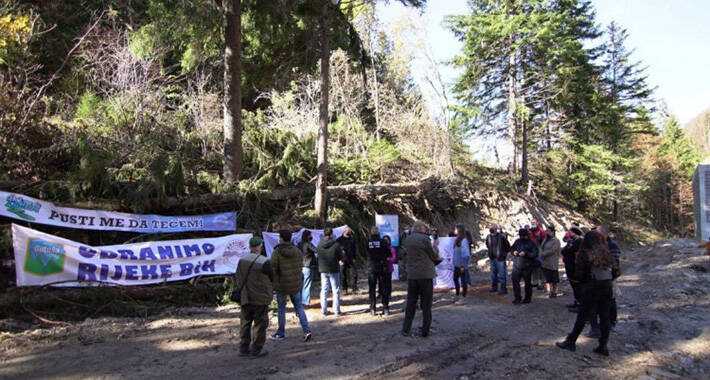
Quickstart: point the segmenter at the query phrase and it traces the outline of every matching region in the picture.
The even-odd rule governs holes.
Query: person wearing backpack
[[[574,352],[576,348],[576,341],[586,324],[597,312],[599,316],[600,331],[599,344],[592,352],[605,356],[609,356],[608,345],[610,326],[611,301],[613,297],[613,281],[619,274],[618,265],[608,247],[608,243],[603,235],[597,231],[591,231],[586,233],[575,263],[575,278],[579,283],[582,299],[581,309],[578,314],[572,330],[564,341],[555,343],[560,348]]]
[[[345,254],[343,249],[338,240],[333,237],[334,233],[332,228],[325,228],[323,237],[319,243],[317,250],[319,270],[321,277],[321,287],[320,296],[321,310],[323,317],[328,315],[328,307],[327,299],[328,293],[332,291],[332,300],[335,318],[339,317],[341,311],[340,306],[341,280],[340,264]]]
[[[263,349],[266,339],[266,333],[269,323],[269,306],[272,301],[272,270],[270,260],[264,256],[260,254],[263,243],[262,239],[253,236],[249,242],[251,252],[240,259],[237,265],[235,287],[240,305],[240,356],[262,357],[268,353]]]

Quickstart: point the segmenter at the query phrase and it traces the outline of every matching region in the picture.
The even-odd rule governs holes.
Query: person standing
[[[572,226],[568,231],[565,238],[566,242],[565,246],[561,251],[562,258],[565,268],[565,272],[573,292],[574,302],[566,306],[573,312],[577,312],[581,302],[581,296],[578,284],[574,277],[575,275],[575,266],[576,256],[583,240],[583,233],[578,226]]]
[[[298,246],[302,256],[302,266],[303,284],[301,294],[301,300],[304,308],[308,308],[310,305],[311,289],[313,281],[318,271],[317,265],[316,248],[312,242],[312,234],[310,230],[304,230],[302,236],[301,241]]]
[[[432,319],[433,280],[436,275],[435,266],[442,261],[433,248],[431,240],[427,233],[427,226],[420,222],[415,224],[413,233],[404,240],[401,244],[405,255],[408,278],[407,299],[402,331],[402,335],[407,336],[411,335],[411,329],[417,306],[420,302],[423,316],[423,322],[419,333],[423,337],[429,337]]]
[[[601,332],[598,345],[593,352],[604,356],[609,356],[608,343],[610,328],[610,313],[613,294],[612,282],[618,272],[618,268],[614,259],[608,248],[608,245],[602,234],[597,231],[589,231],[584,238],[575,265],[575,278],[578,282],[581,289],[582,299],[582,305],[575,322],[572,330],[565,340],[555,344],[560,348],[572,351],[576,351],[576,341],[590,318],[594,315],[595,311],[599,314]]]
[[[344,252],[344,256],[341,263],[341,277],[342,287],[347,295],[350,288],[356,294],[358,290],[358,275],[356,265],[357,248],[352,229],[347,227],[341,236],[337,240]]]
[[[343,258],[344,254],[343,249],[337,240],[333,236],[333,232],[332,228],[325,228],[324,235],[317,248],[319,270],[321,275],[321,288],[320,295],[321,311],[323,316],[327,316],[328,305],[327,300],[328,292],[332,291],[333,306],[335,317],[339,317],[340,313],[340,301],[341,283],[340,262]]]
[[[540,256],[542,260],[542,269],[549,298],[557,298],[557,288],[559,281],[559,264],[561,248],[561,244],[559,240],[555,235],[555,229],[554,225],[549,225],[547,229],[546,236],[541,245],[541,249]]]
[[[513,304],[530,303],[532,296],[532,290],[531,277],[532,271],[536,264],[535,262],[539,254],[537,245],[531,240],[527,229],[519,229],[519,237],[514,243],[512,247],[513,265],[512,279],[513,283],[514,299]],[[525,295],[521,302],[521,295],[520,280],[523,279],[525,284]]]
[[[383,310],[385,307],[385,294],[384,287],[385,277],[388,273],[387,268],[387,259],[389,255],[389,249],[383,242],[377,227],[373,227],[369,238],[367,254],[368,258],[368,286],[370,306],[370,311],[371,315],[376,316],[376,311],[377,295],[379,294],[382,300]]]
[[[454,270],[453,277],[455,288],[455,293],[457,297],[461,294],[465,298],[467,294],[469,278],[469,272],[468,274],[471,253],[470,250],[470,243],[466,235],[465,225],[461,224],[456,224],[454,232],[455,237],[454,244],[453,260]]]
[[[605,226],[600,226],[595,229],[606,239],[608,249],[614,260],[615,267],[620,269],[620,263],[621,249],[616,241],[614,241],[612,235]],[[598,312],[590,318],[590,330],[587,335],[589,338],[600,338],[601,332]],[[617,289],[613,287],[612,298],[610,304],[610,329],[613,330],[617,322],[618,314],[616,299],[615,294]],[[616,272],[615,271],[613,280],[615,281],[620,274],[620,270]]]
[[[240,289],[240,317],[241,321],[240,332],[240,356],[262,357],[268,353],[263,349],[266,339],[266,333],[269,322],[268,310],[272,299],[272,270],[270,260],[260,253],[264,243],[259,237],[252,237],[249,242],[250,252],[238,261],[236,273],[235,289]]]
[[[281,340],[285,339],[285,318],[287,297],[291,302],[295,312],[299,319],[304,334],[303,341],[309,341],[312,336],[306,314],[304,310],[301,298],[302,282],[302,259],[301,252],[291,243],[292,233],[287,230],[279,230],[280,242],[275,248],[272,254],[272,268],[278,308],[278,328],[276,333],[272,335],[272,339],[277,340]]]
[[[388,235],[384,235],[382,239],[383,243],[389,252],[389,256],[387,258],[387,272],[385,276],[384,283],[383,308],[383,315],[387,316],[390,314],[389,307],[389,302],[391,298],[392,290],[392,278],[394,270],[394,266],[397,262],[397,252],[396,248],[392,246],[391,239]]]
[[[506,260],[508,252],[510,252],[510,244],[505,233],[503,233],[499,225],[494,224],[489,230],[489,234],[486,239],[486,245],[488,252],[489,261],[491,273],[491,287],[490,292],[497,292],[502,295],[507,294],[507,265]]]

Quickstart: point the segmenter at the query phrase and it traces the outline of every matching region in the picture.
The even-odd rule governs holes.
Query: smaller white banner
[[[17,282],[17,286],[38,286],[52,284],[59,286],[88,286],[100,283],[119,285],[140,285],[184,280],[197,276],[234,274],[236,269],[239,259],[249,252],[249,240],[253,234],[237,234],[214,238],[163,241],[94,247],[13,224],[12,228]]]
[[[437,289],[449,289],[454,288],[453,273],[454,266],[453,265],[453,257],[455,238],[451,237],[440,237],[432,244],[436,244],[440,258],[443,260],[440,264],[436,266],[436,271],[437,275],[434,286]]]
[[[391,240],[392,246],[397,247],[399,246],[399,219],[398,215],[379,215],[379,214],[375,216],[375,221],[379,231],[380,237],[389,236]]]
[[[292,238],[291,240],[294,245],[298,245],[301,241],[304,230],[310,230],[312,237],[312,244],[317,247],[324,234],[324,230],[308,229],[303,228],[292,233]],[[273,251],[280,241],[280,237],[278,232],[262,232],[262,235],[264,243],[264,248],[269,258],[271,257]],[[341,226],[333,229],[333,233],[335,238],[341,237],[347,228],[347,226]]]

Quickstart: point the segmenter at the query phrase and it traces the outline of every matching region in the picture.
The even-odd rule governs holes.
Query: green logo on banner
[[[49,275],[63,272],[65,253],[63,246],[60,244],[53,243],[38,239],[30,239],[28,246],[28,250],[25,261],[24,270],[35,275]]]
[[[5,204],[5,208],[10,212],[14,214],[23,219],[34,222],[35,218],[26,212],[32,212],[36,213],[40,211],[41,205],[40,203],[29,200],[13,195],[9,195],[6,200]]]

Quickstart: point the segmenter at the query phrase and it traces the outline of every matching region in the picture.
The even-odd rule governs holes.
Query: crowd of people
[[[599,338],[599,345],[593,352],[609,356],[607,345],[610,332],[616,322],[616,306],[612,283],[619,275],[620,248],[602,225],[586,231],[575,223],[566,230],[562,243],[556,236],[556,227],[535,222],[520,229],[514,242],[510,243],[506,232],[498,225],[492,225],[485,240],[491,275],[491,292],[503,296],[508,295],[508,258],[512,261],[511,279],[514,305],[531,303],[534,288],[544,289],[550,299],[558,296],[560,257],[572,289],[574,302],[567,306],[577,317],[572,330],[565,340],[556,344],[560,348],[575,351],[575,342],[588,322],[591,326],[589,336]],[[331,228],[326,228],[320,242],[315,247],[310,231],[305,231],[298,246],[292,244],[292,233],[287,230],[279,231],[280,240],[269,260],[264,252],[263,241],[256,236],[250,240],[250,253],[239,261],[232,298],[241,304],[241,332],[240,355],[258,357],[266,354],[264,347],[269,320],[268,311],[274,293],[276,298],[278,327],[271,339],[279,341],[286,338],[285,326],[286,304],[289,299],[300,322],[305,343],[313,338],[305,309],[310,307],[311,291],[319,275],[320,289],[320,310],[323,316],[338,318],[341,314],[341,292],[357,291],[356,245],[352,230],[348,229],[337,239]],[[376,226],[371,229],[367,244],[367,265],[369,308],[371,315],[390,315],[389,304],[392,291],[392,275],[396,264],[400,264],[399,277],[407,282],[407,295],[401,334],[411,336],[413,320],[418,309],[422,312],[422,323],[417,335],[426,337],[430,335],[436,266],[442,262],[438,249],[439,233],[418,222],[401,235],[399,247],[394,247],[389,236],[381,236]],[[469,269],[474,243],[471,233],[461,223],[447,235],[453,239],[453,276],[455,299],[467,296],[471,278]]]

